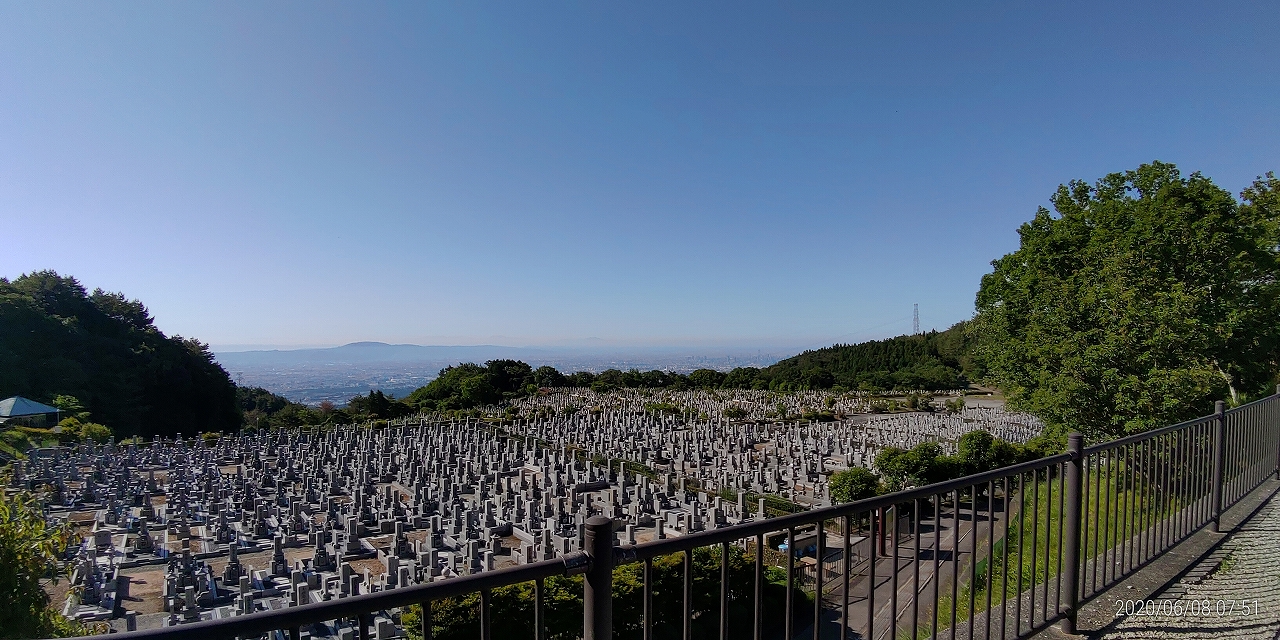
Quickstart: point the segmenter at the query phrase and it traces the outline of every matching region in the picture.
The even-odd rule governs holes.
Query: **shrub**
[[[830,493],[833,503],[846,503],[873,497],[879,494],[881,480],[879,476],[870,470],[860,467],[854,467],[834,474],[830,480]]]
[[[0,568],[0,621],[0,638],[62,637],[81,634],[82,630],[50,607],[49,598],[39,584],[46,575],[57,579],[57,555],[71,540],[72,534],[67,526],[49,526],[36,499],[31,493],[21,492],[12,495],[0,490]]]

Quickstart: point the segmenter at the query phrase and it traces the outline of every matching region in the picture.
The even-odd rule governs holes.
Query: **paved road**
[[[922,603],[932,603],[934,572],[932,548],[934,544],[933,519],[928,517],[922,524],[920,557],[913,563],[913,545],[910,536],[900,537],[898,550],[898,603],[899,633],[910,628],[913,583],[919,585]],[[959,528],[954,527],[953,510],[944,508],[940,514],[939,541],[940,575],[939,594],[950,593],[952,572],[951,555],[959,537],[961,584],[967,582],[969,565],[972,561],[970,551],[972,528],[970,504],[967,500],[961,504]],[[879,640],[888,637],[891,628],[892,604],[890,597],[892,589],[893,557],[879,557],[876,566],[876,613],[875,638]],[[866,596],[866,568],[863,564],[862,575],[851,582],[849,597],[850,631],[865,630],[868,616]],[[840,579],[828,573],[826,600],[827,613],[822,635],[823,639],[839,637]],[[977,550],[980,558],[986,556],[987,522],[986,502],[981,501],[977,514],[979,520]],[[796,638],[812,639],[812,624],[797,628]],[[999,509],[995,515],[995,528],[1000,532],[1005,514]],[[928,624],[928,606],[921,606],[921,618]],[[916,563],[920,569],[918,584],[913,580]]]

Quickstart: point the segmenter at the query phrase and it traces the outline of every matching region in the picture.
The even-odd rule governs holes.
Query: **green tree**
[[[1016,445],[994,437],[988,432],[981,430],[975,430],[962,435],[958,441],[956,461],[960,473],[967,474],[974,474],[1018,463],[1025,457],[1021,448]]]
[[[994,446],[996,439],[990,433],[983,430],[975,430],[962,435],[959,439],[957,445],[957,460],[963,472],[967,474],[976,473],[993,468]]]
[[[57,577],[57,556],[72,538],[69,528],[48,525],[37,499],[26,491],[13,494],[0,490],[0,568],[0,621],[0,638],[9,639],[80,635],[80,630],[50,607],[48,596],[40,585],[40,580],[47,576]]]
[[[607,369],[596,376],[594,380],[590,385],[592,390],[598,392],[602,393],[618,389],[624,387],[625,377],[622,371],[615,369]]]
[[[544,365],[536,369],[533,374],[535,382],[539,387],[560,387],[567,386],[567,378],[556,369],[550,366]]]
[[[61,394],[54,396],[50,404],[55,407],[61,410],[62,415],[68,418],[73,418],[80,422],[85,422],[89,420],[90,413],[86,410],[81,402],[73,396]]]
[[[247,413],[253,411],[257,411],[264,414],[273,414],[283,409],[289,405],[290,401],[282,396],[277,395],[259,387],[237,387],[236,392],[237,402],[242,412]]]
[[[526,363],[516,360],[501,359],[485,362],[485,378],[492,388],[505,397],[511,397],[523,395],[526,385],[534,383],[535,379],[534,370]]]
[[[412,407],[406,403],[387,396],[380,390],[373,390],[366,396],[355,396],[349,402],[348,407],[354,413],[370,419],[393,419],[405,416],[412,412]],[[304,424],[320,423],[319,412],[295,403],[291,404],[281,411],[276,419],[292,418],[289,423],[281,426],[295,427]]]
[[[472,363],[462,363],[442,369],[436,378],[426,385],[413,391],[406,399],[409,404],[422,409],[438,409],[442,410],[459,409],[469,409],[486,402],[498,395],[492,384],[486,381],[482,386],[479,381],[487,377],[488,371],[482,366]],[[466,386],[467,393],[463,394]]]
[[[902,489],[911,473],[912,469],[906,456],[906,450],[896,447],[886,447],[878,452],[872,465],[882,473],[887,487],[891,491],[896,491]]]
[[[830,480],[830,495],[834,503],[846,503],[873,497],[879,493],[880,477],[870,470],[860,467],[853,467],[833,475]]]
[[[1155,162],[1131,171],[1107,175],[1092,186],[1079,180],[1060,187],[1052,199],[1055,213],[1043,208],[1020,229],[1021,248],[993,262],[994,272],[984,277],[977,298],[977,357],[1004,391],[1012,408],[1036,413],[1054,431],[1079,430],[1098,438],[1138,432],[1201,415],[1220,397],[1236,401],[1269,390],[1277,377],[1280,346],[1280,204],[1277,200],[1280,182],[1270,173],[1242,193],[1242,202],[1198,173],[1184,179],[1172,164]]]
[[[718,388],[725,381],[726,375],[718,371],[707,369],[697,369],[688,375],[689,382],[691,385],[699,388],[708,389]]]
[[[827,368],[812,367],[803,371],[800,378],[805,387],[811,389],[826,389],[831,387],[835,382],[835,377]]]
[[[948,456],[943,455],[941,445],[935,442],[923,442],[908,450],[892,447],[888,447],[878,452],[873,465],[883,474],[887,487],[891,490],[898,490],[908,485],[919,486],[947,480],[959,476],[961,471],[956,460]]]
[[[501,399],[501,395],[489,381],[486,377],[473,377],[465,380],[461,383],[460,394],[465,406],[472,407],[494,403]]]
[[[82,441],[90,441],[100,443],[104,443],[113,436],[112,429],[104,425],[92,422],[82,422],[74,417],[68,417],[60,421],[55,432],[51,433],[61,444],[71,444]]]
[[[759,368],[749,367],[739,367],[730,371],[722,382],[722,386],[726,388],[737,389],[751,389],[756,381],[760,373]]]

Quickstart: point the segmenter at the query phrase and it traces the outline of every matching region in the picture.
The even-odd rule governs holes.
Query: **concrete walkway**
[[[1179,580],[1130,612],[1130,603],[1119,594],[1109,597],[1101,604],[1121,612],[1115,624],[1094,636],[1105,640],[1209,638],[1227,640],[1272,640],[1280,636],[1280,497],[1273,493],[1254,515],[1244,522]]]

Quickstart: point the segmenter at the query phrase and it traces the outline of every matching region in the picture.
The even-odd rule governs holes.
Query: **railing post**
[[[612,640],[612,574],[614,566],[612,519],[598,515],[588,519],[585,524],[584,549],[591,559],[590,567],[584,578],[584,640]]]
[[[1269,426],[1277,434],[1276,451],[1276,459],[1275,478],[1280,481],[1280,424],[1273,424]],[[1276,402],[1280,402],[1280,384],[1277,384],[1275,395],[1270,403],[1272,406],[1269,412],[1264,412],[1264,416],[1270,415],[1274,419],[1278,417],[1277,412],[1274,406]]]
[[[1211,484],[1211,503],[1212,511],[1211,532],[1220,533],[1220,521],[1222,505],[1223,471],[1225,452],[1225,401],[1217,401],[1215,405],[1215,417],[1213,433],[1213,453]]]
[[[1062,574],[1063,578],[1062,589],[1065,599],[1065,612],[1061,627],[1064,633],[1075,635],[1076,629],[1078,602],[1078,588],[1081,569],[1079,561],[1082,515],[1082,491],[1084,476],[1083,434],[1073,431],[1067,438],[1067,452],[1073,456],[1066,466],[1064,503]]]

